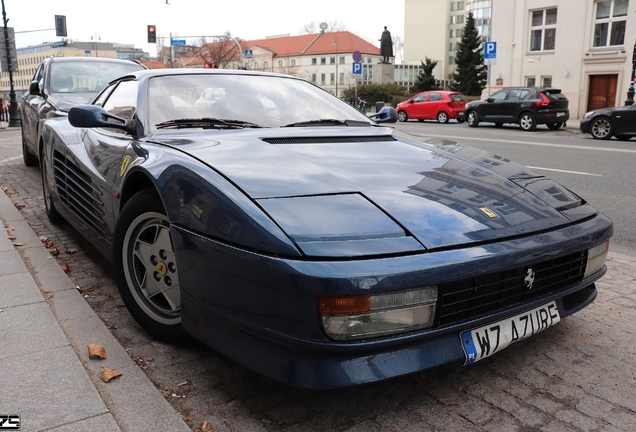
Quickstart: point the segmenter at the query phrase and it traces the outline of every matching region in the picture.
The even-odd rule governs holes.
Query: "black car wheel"
[[[40,168],[42,183],[43,195],[43,199],[45,206],[45,211],[47,216],[51,223],[55,224],[59,224],[65,222],[64,218],[57,210],[52,200],[51,195],[51,186],[48,182],[48,170],[46,162],[44,155],[41,155],[41,164]]]
[[[547,124],[547,127],[552,130],[557,130],[561,128],[563,124],[562,122],[557,122],[559,123],[551,123]]]
[[[479,116],[477,112],[472,110],[467,113],[467,122],[470,127],[477,127],[479,124]]]
[[[405,111],[399,111],[398,114],[398,119],[400,122],[404,122],[408,120],[408,116]]]
[[[593,120],[590,126],[590,132],[592,136],[596,139],[608,140],[612,137],[613,133],[613,126],[610,120],[606,117],[600,117],[594,120]]]
[[[443,111],[442,111],[438,113],[437,117],[437,121],[440,123],[448,123],[449,119],[449,117],[447,113]]]
[[[29,167],[38,165],[38,158],[34,155],[28,151],[23,128],[22,126],[21,128],[22,145],[23,161],[25,165],[25,166],[29,166]]]
[[[458,123],[462,123],[464,122],[464,118],[458,118],[457,121]]]
[[[168,340],[182,339],[180,289],[175,254],[171,236],[170,225],[160,200],[154,193],[147,189],[135,194],[125,205],[116,224],[113,255],[116,278],[121,296],[126,306],[137,323],[152,335]]]
[[[631,136],[625,135],[615,135],[617,139],[622,141],[626,141],[630,140]]]
[[[536,121],[535,117],[532,113],[528,112],[524,112],[519,118],[519,124],[522,130],[527,131],[532,131],[536,129]]]
[[[495,126],[499,128],[502,127],[503,127],[503,123],[499,122],[497,122],[496,121]]]

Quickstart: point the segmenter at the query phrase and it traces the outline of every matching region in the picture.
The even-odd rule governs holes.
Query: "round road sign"
[[[362,55],[360,51],[354,51],[352,55],[354,62],[360,62],[362,59]]]

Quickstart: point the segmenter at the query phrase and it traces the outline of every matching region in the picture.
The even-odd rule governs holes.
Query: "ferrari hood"
[[[560,210],[580,204],[580,199],[563,187],[516,163],[461,144],[438,140],[420,142],[393,135],[391,128],[356,128],[324,127],[319,128],[246,130],[210,133],[205,141],[193,138],[201,133],[154,135],[152,141],[175,147],[204,162],[227,178],[258,204],[295,242],[334,240],[391,238],[393,243],[403,242],[398,238],[407,238],[430,250],[529,234],[571,223]],[[400,243],[395,250],[408,249],[413,246]]]

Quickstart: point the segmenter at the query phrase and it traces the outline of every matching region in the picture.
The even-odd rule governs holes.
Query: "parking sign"
[[[487,42],[485,43],[484,44],[484,64],[487,65],[492,65],[496,64],[496,56],[497,46],[496,42]]]
[[[358,62],[354,62],[352,65],[352,74],[354,74],[358,75],[362,74],[362,63]]]

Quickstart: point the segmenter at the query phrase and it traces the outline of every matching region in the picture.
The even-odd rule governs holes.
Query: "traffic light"
[[[208,69],[212,68],[213,69],[215,69],[219,67],[215,64],[217,63],[209,62],[205,62],[204,64],[204,68]]]
[[[67,37],[66,17],[65,15],[55,15],[55,22],[56,36]]]
[[[156,43],[156,26],[154,25],[148,25],[147,28],[147,39],[148,43]]]

